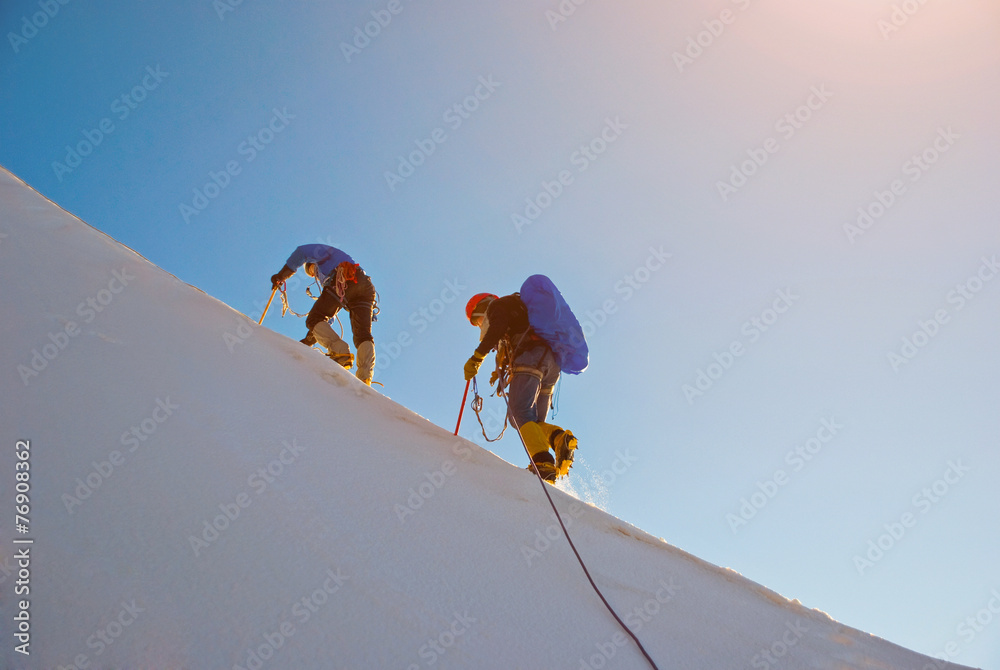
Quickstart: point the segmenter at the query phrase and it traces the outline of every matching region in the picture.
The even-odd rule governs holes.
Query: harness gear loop
[[[321,296],[318,295],[314,296],[311,290],[311,286],[307,286],[305,290],[306,290],[307,295],[315,301]],[[314,283],[318,288],[321,294],[323,289],[323,285],[319,281],[318,277],[314,277]]]
[[[478,392],[478,386],[475,376],[472,381],[474,397],[471,406],[481,427],[482,432],[484,439],[488,442],[495,442],[501,439],[508,425],[508,414],[505,414],[503,426],[498,436],[494,438],[488,437],[486,430],[480,415],[483,407],[483,399]]]
[[[307,314],[301,314],[294,311],[290,306],[287,297],[287,291],[284,281],[280,286],[282,309],[282,318],[286,313],[290,313],[298,317],[303,317]]]
[[[349,283],[357,283],[357,273],[360,269],[360,265],[344,261],[337,266],[334,281],[334,290],[339,299],[343,303],[348,282]]]

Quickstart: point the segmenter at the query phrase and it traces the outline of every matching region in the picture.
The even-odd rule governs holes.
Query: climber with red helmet
[[[464,367],[466,381],[472,379],[477,373],[485,357],[491,350],[496,349],[497,369],[490,382],[498,381],[498,392],[503,393],[507,384],[508,416],[521,435],[535,468],[543,479],[552,483],[560,476],[565,476],[572,464],[577,441],[571,432],[546,422],[551,403],[553,391],[561,372],[558,360],[549,344],[534,332],[528,318],[528,310],[518,293],[501,297],[486,292],[472,297],[466,305],[466,314],[471,324],[481,329],[481,342]]]

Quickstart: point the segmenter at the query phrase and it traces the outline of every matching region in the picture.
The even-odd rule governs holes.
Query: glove
[[[464,367],[465,380],[468,381],[475,377],[485,357],[477,352],[475,352],[466,363]]]
[[[272,289],[276,289],[280,284],[293,275],[296,272],[285,265],[280,271],[271,277]]]

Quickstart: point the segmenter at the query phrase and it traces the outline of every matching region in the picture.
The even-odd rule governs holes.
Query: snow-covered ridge
[[[160,269],[46,200],[7,172],[0,171],[0,321],[4,459],[0,502],[14,506],[15,442],[29,444],[30,532],[18,535],[5,524],[0,549],[3,666],[13,668],[648,668],[591,590],[563,538],[534,476],[455,436],[365,386],[325,357],[265,328]],[[914,670],[955,668],[854,630],[727,570],[713,566],[559,491],[551,492],[598,585],[662,669],[780,668]],[[28,656],[14,650],[18,600],[28,601]],[[16,551],[29,550],[29,593],[15,597]]]

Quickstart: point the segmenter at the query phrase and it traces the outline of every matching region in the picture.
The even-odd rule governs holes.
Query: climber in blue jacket
[[[309,346],[318,343],[327,349],[331,358],[348,369],[353,368],[354,358],[347,343],[335,333],[329,322],[342,307],[349,312],[353,339],[357,353],[357,365],[356,376],[364,383],[371,385],[375,362],[375,349],[371,330],[376,300],[376,292],[371,279],[347,253],[332,246],[321,244],[308,244],[297,247],[292,253],[281,270],[271,277],[272,287],[277,287],[294,274],[299,266],[305,265],[306,273],[317,280],[324,289],[306,317],[307,336],[301,341]]]

